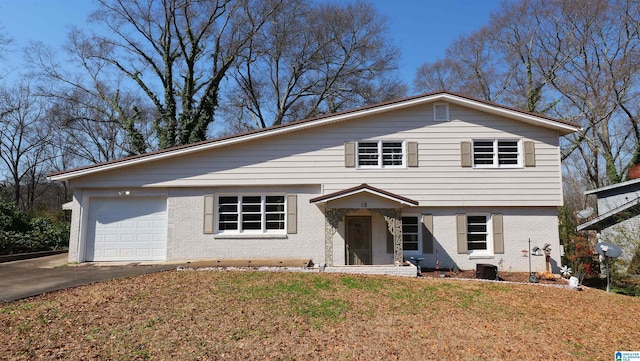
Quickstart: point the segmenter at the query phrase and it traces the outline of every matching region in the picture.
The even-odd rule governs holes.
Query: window
[[[423,234],[425,225],[422,222],[423,215],[402,215],[402,236],[403,250],[405,257],[419,255],[423,253],[432,253],[432,247],[427,244],[425,247],[424,238],[432,231],[432,225],[427,231],[426,229],[427,235]],[[394,237],[388,229],[386,230],[387,238],[387,253],[391,254],[394,253]]]
[[[359,167],[372,168],[397,167],[403,167],[405,164],[405,151],[404,142],[400,141],[364,141],[358,143],[357,151],[358,150],[357,158]]]
[[[467,249],[470,251],[489,250],[488,243],[489,239],[488,220],[487,216],[483,215],[467,215]]]
[[[403,248],[404,251],[419,251],[420,229],[420,219],[416,216],[402,216],[402,226]]]
[[[240,233],[244,232],[253,233],[259,233],[282,232],[285,230],[285,197],[282,195],[250,195],[240,196],[235,195],[231,196],[218,196],[218,232],[223,233]]]
[[[443,121],[449,120],[449,109],[448,104],[444,103],[435,103],[433,106],[434,120],[439,121]]]
[[[359,142],[358,145],[358,164],[361,166],[378,166],[379,162],[379,143],[375,142]]]
[[[219,200],[219,227],[218,227],[220,231],[233,230],[238,230],[238,196],[228,196],[226,197],[220,197]]]
[[[521,160],[520,142],[517,140],[475,140],[473,143],[473,158],[474,166],[479,167],[520,167],[522,163]]]
[[[504,254],[504,245],[505,241],[503,223],[503,215],[499,213],[491,214],[456,214],[457,250],[458,254],[466,254],[473,257],[492,257],[496,254]]]

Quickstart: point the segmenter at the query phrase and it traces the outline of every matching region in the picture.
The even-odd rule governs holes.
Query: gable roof
[[[189,154],[281,134],[367,116],[411,107],[431,102],[441,101],[450,103],[512,119],[526,123],[555,130],[561,135],[569,134],[580,129],[578,124],[559,120],[537,114],[526,112],[462,95],[443,91],[424,94],[412,97],[376,104],[355,109],[302,120],[248,132],[236,135],[209,140],[115,160],[50,174],[48,179],[60,181],[137,164]]]
[[[311,203],[322,203],[331,201],[357,194],[366,193],[370,194],[402,204],[407,205],[417,206],[420,202],[377,188],[373,187],[363,183],[361,185],[325,195],[313,198],[308,201]]]

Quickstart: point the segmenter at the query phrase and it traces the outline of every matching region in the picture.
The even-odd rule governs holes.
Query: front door
[[[351,216],[346,218],[346,247],[347,265],[371,265],[371,218],[367,216]]]

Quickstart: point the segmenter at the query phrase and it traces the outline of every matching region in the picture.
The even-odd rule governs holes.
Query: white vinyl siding
[[[464,206],[560,206],[562,202],[561,166],[558,135],[556,131],[449,104],[452,121],[436,122],[432,120],[433,105],[428,105],[328,125],[218,148],[175,158],[135,165],[118,170],[72,180],[73,187],[102,187],[114,189],[139,186],[160,189],[172,187],[197,187],[208,188],[232,185],[239,187],[276,187],[307,186],[322,187],[321,194],[328,194],[364,183],[433,206],[457,207]],[[491,168],[467,168],[461,166],[461,146],[472,139],[521,139],[535,142],[535,167],[519,168],[503,168],[498,172]],[[355,169],[345,165],[345,145],[352,143],[357,154],[357,144],[353,139],[385,141],[409,140],[418,144],[419,167],[399,167],[387,172],[376,167]],[[354,156],[354,168],[358,164]]]
[[[522,159],[520,142],[517,140],[507,140],[496,139],[492,140],[473,140],[473,163],[475,167],[501,168],[508,167],[521,167],[522,163]]]
[[[374,168],[403,167],[405,164],[405,149],[403,141],[360,141],[357,146],[357,153],[358,167],[363,168]]]
[[[282,195],[222,195],[218,197],[217,229],[218,233],[284,233],[285,227],[285,197]]]

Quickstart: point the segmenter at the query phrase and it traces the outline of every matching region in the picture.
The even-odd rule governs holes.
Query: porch
[[[318,205],[323,211],[325,218],[325,232],[324,236],[325,262],[322,266],[326,272],[341,273],[370,274],[386,274],[406,276],[416,276],[416,266],[403,263],[403,238],[402,215],[404,207],[414,207],[418,205],[416,201],[375,188],[365,184],[359,186],[311,199],[310,202]]]

